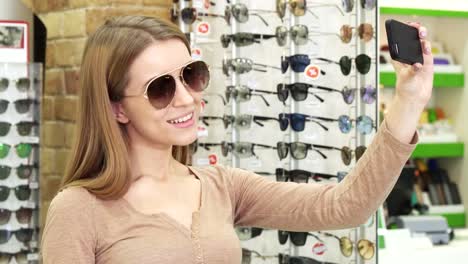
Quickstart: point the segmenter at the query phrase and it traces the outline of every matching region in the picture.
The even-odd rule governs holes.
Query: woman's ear
[[[112,110],[116,120],[120,123],[125,124],[126,124],[129,122],[129,118],[127,117],[123,108],[123,105],[119,102],[111,102]]]

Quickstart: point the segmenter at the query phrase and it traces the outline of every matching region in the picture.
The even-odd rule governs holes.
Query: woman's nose
[[[176,90],[174,96],[173,102],[173,106],[175,107],[193,104],[195,100],[191,92],[190,87],[186,86],[180,79],[181,78],[176,78]]]

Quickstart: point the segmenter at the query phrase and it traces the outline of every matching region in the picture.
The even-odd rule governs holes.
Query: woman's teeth
[[[169,120],[169,123],[173,124],[182,123],[186,121],[191,119],[193,115],[193,113],[192,113],[188,114],[188,115],[177,119],[171,120]]]

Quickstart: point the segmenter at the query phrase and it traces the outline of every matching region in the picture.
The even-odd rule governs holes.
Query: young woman
[[[132,16],[112,19],[99,28],[88,40],[81,65],[81,90],[77,138],[61,191],[51,202],[43,235],[42,248],[43,259],[45,264],[98,263],[102,264],[137,263],[241,263],[241,248],[234,226],[249,226],[296,231],[335,229],[353,227],[363,223],[371,216],[388,195],[417,142],[416,126],[420,115],[431,95],[433,72],[430,44],[425,40],[426,30],[415,23],[421,35],[425,63],[411,66],[394,62],[398,78],[395,97],[383,123],[365,154],[341,183],[324,185],[314,184],[279,183],[245,170],[221,166],[197,167],[188,166],[188,145],[196,140],[202,93],[209,81],[209,73],[205,62],[191,60],[189,44],[184,35],[172,24],[153,18]]]

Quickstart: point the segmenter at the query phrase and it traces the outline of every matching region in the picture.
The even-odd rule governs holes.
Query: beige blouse
[[[59,193],[53,200],[49,209],[41,247],[44,264],[85,264],[94,263],[105,264],[206,263],[241,264],[241,249],[240,242],[234,230],[234,226],[252,226],[293,231],[304,231],[338,229],[353,227],[364,223],[384,201],[394,185],[405,163],[414,149],[418,138],[416,133],[411,144],[404,144],[391,135],[384,121],[372,143],[362,158],[340,184],[319,184],[315,183],[301,184],[290,182],[278,182],[245,170],[221,166],[189,167],[192,172],[201,181],[201,209],[193,215],[191,230],[164,214],[144,215],[134,209],[123,199],[108,201],[98,199],[84,189],[76,187],[67,189]]]

